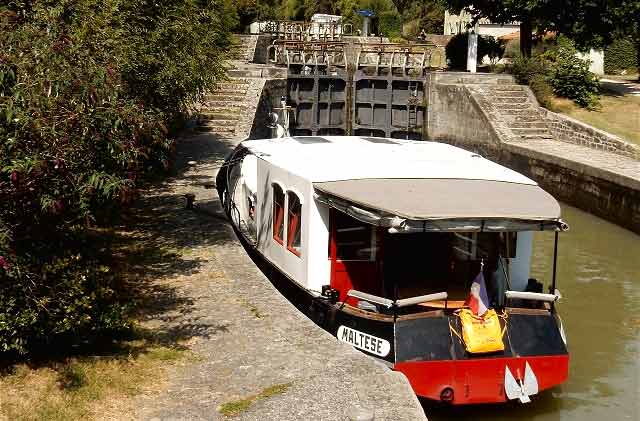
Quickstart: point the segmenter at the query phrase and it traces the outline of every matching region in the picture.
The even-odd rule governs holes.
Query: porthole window
[[[277,184],[273,184],[273,207],[272,212],[273,236],[274,240],[283,245],[284,227],[284,206],[285,198],[284,193],[281,187]]]
[[[294,192],[290,191],[287,193],[288,205],[287,248],[291,252],[300,257],[301,245],[301,224],[302,220],[300,199]]]

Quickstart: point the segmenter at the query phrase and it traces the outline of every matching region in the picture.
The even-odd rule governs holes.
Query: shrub
[[[513,39],[508,41],[507,41],[504,52],[503,57],[513,59],[519,56],[520,56],[520,43],[519,39]]]
[[[133,200],[139,179],[152,171],[169,169],[173,151],[171,132],[185,117],[190,105],[222,75],[221,61],[229,40],[228,25],[233,23],[224,2],[190,0],[168,0],[152,2],[141,0],[44,0],[11,3],[0,7],[0,36],[0,351],[27,352],[36,345],[72,336],[79,336],[127,328],[126,298],[121,296],[107,246],[98,246],[96,238],[88,236],[96,225],[106,225]]]
[[[544,53],[541,58],[549,61],[547,79],[555,94],[572,100],[577,104],[583,107],[593,107],[597,105],[598,100],[599,82],[593,73],[589,70],[590,64],[589,60],[582,59],[577,56],[578,51],[574,48],[572,43],[561,38],[557,47]]]
[[[529,85],[536,98],[540,105],[551,110],[552,106],[553,90],[549,84],[546,78],[543,74],[534,74],[529,81]]]
[[[596,77],[589,71],[590,61],[582,59],[577,56],[578,52],[570,41],[565,38],[560,38],[555,46],[540,54],[536,54],[531,59],[520,56],[515,57],[511,70],[518,83],[529,85],[536,94],[540,103],[544,106],[548,106],[550,97],[548,89],[550,87],[555,95],[570,99],[582,107],[595,107],[598,102],[599,83]]]
[[[620,38],[622,39],[617,39],[604,50],[604,70],[606,74],[618,74],[625,70],[629,70],[635,72],[639,66],[636,47],[632,39],[630,38]]]
[[[451,38],[446,47],[446,56],[450,67],[454,69],[466,69],[468,45],[468,33],[459,33]],[[502,56],[504,49],[500,43],[491,36],[478,36],[477,59],[479,63],[487,55],[495,62],[499,60]]]
[[[384,36],[390,38],[402,38],[402,22],[399,14],[395,11],[387,11],[380,13],[379,18],[378,26],[379,34],[377,35]]]
[[[529,84],[532,79],[540,75],[545,76],[547,72],[545,66],[545,62],[537,58],[529,58],[519,55],[514,58],[511,71],[519,84]]]

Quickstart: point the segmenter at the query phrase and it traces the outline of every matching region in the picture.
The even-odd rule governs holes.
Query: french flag
[[[487,291],[483,274],[482,268],[479,273],[474,280],[471,286],[470,290],[470,294],[468,298],[466,303],[470,308],[474,314],[479,316],[483,316],[488,309],[489,303]]]

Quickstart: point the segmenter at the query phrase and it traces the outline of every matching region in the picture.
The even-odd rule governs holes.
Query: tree
[[[188,117],[189,108],[222,77],[230,43],[229,27],[236,22],[225,0],[24,0],[0,3],[0,351],[25,353],[49,342],[87,339],[129,327],[128,310],[131,300],[115,272],[118,267],[101,227],[109,228],[121,211],[131,204],[141,180],[155,170],[169,169],[173,154],[172,128]]]
[[[634,27],[637,34],[640,5],[639,0],[568,0],[562,1],[526,0],[446,0],[449,10],[458,14],[465,7],[476,21],[483,17],[489,18],[493,22],[502,24],[514,21],[520,22],[520,48],[523,55],[527,57],[531,55],[533,30],[539,33],[544,33],[550,31],[565,35],[574,40],[579,48],[584,49],[591,47],[602,47],[610,42],[617,29],[624,27]]]
[[[640,82],[640,1],[636,0],[622,0],[621,4],[613,11],[613,21],[616,25],[616,33],[623,36],[630,36],[634,41],[636,48],[636,53],[638,65],[638,79]]]
[[[426,33],[435,34],[440,34],[443,32],[445,7],[442,0],[429,0],[425,1],[405,0],[392,0],[403,20],[403,23],[411,28],[410,32],[414,32],[409,36],[416,39],[423,29]]]

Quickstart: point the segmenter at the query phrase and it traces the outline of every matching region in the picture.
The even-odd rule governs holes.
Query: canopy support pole
[[[558,244],[558,240],[559,232],[555,230],[554,247],[553,267],[552,280],[551,290],[550,292],[551,294],[555,294],[556,286],[556,276],[557,262]],[[555,307],[555,302],[551,302],[551,308],[552,312],[554,311]]]

